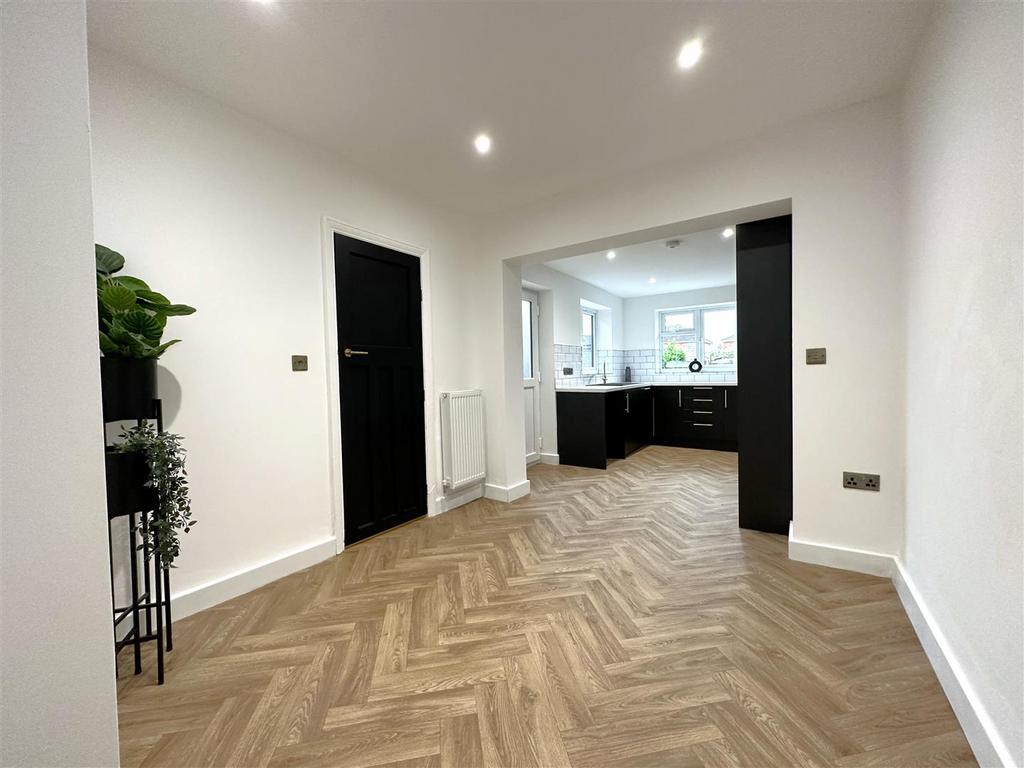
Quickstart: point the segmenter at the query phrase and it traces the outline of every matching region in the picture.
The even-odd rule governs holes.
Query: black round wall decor
[[[702,363],[698,360],[694,359],[694,360],[690,362],[688,367],[690,372],[695,373],[699,373],[703,367]]]

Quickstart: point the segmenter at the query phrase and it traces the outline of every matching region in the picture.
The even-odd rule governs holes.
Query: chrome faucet
[[[603,372],[602,379],[602,384],[607,384],[607,361],[604,361],[602,367]]]

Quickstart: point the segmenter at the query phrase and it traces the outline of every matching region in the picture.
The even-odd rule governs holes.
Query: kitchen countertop
[[[665,382],[635,383],[620,385],[603,385],[559,387],[554,388],[556,392],[603,393],[651,387],[709,386],[738,386],[738,381],[726,381],[694,382]]]

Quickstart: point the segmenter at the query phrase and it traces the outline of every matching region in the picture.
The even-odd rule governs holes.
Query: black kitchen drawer
[[[721,450],[736,450],[736,430],[738,406],[738,388],[721,386],[682,386],[676,387],[659,387],[655,389],[655,419],[654,442],[658,444]]]

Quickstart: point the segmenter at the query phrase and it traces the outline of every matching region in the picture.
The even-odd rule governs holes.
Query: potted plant
[[[149,417],[156,394],[156,359],[180,339],[161,342],[168,316],[192,314],[196,309],[187,305],[171,303],[167,297],[153,290],[142,280],[133,276],[116,274],[123,269],[125,261],[122,255],[97,243],[95,249],[100,349],[102,353],[101,374],[104,421],[117,421]]]
[[[109,446],[105,450],[106,492],[108,516],[112,518],[141,511],[155,509],[157,502],[155,491],[149,486],[150,470],[146,454],[137,450],[125,451],[119,446]]]
[[[121,434],[121,441],[112,448],[112,454],[130,458],[131,463],[142,459],[147,476],[142,487],[155,496],[155,503],[145,508],[155,508],[156,512],[146,530],[150,551],[158,553],[162,567],[172,567],[180,548],[179,533],[188,533],[196,522],[192,520],[187,475],[185,469],[185,451],[181,446],[181,436],[171,433],[159,432],[149,423],[130,428]]]

